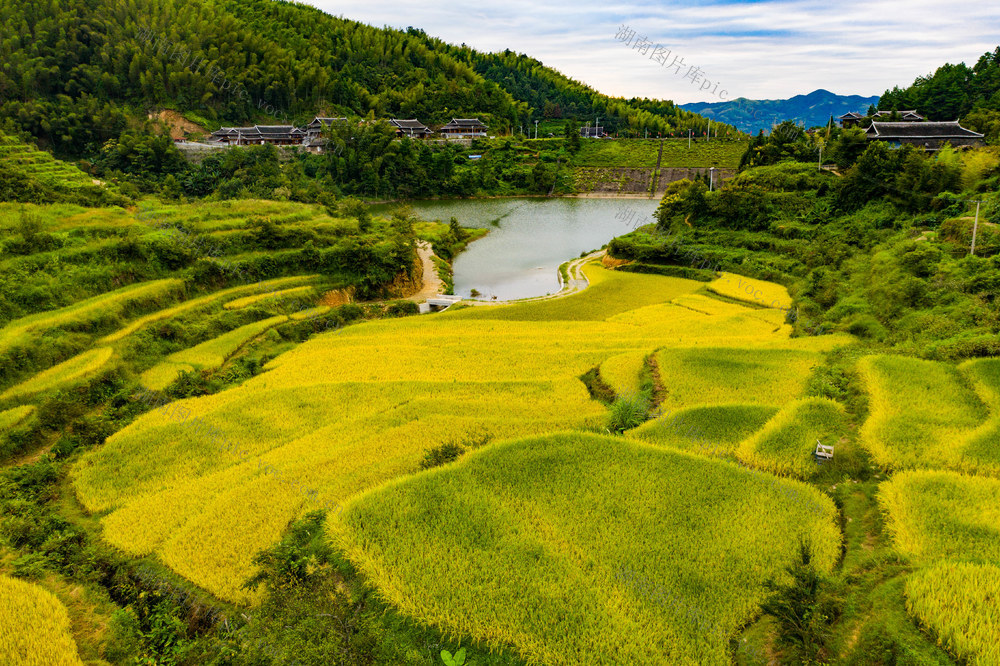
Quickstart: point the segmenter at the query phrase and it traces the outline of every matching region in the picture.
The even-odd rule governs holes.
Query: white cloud
[[[877,95],[895,85],[908,85],[946,62],[973,64],[983,52],[992,51],[1000,41],[1000,4],[993,0],[969,0],[954,11],[934,0],[850,0],[838,3],[821,0],[698,3],[694,0],[664,4],[644,1],[616,4],[587,0],[547,3],[486,0],[473,4],[391,2],[366,5],[340,0],[314,0],[309,3],[332,14],[380,26],[421,28],[431,35],[456,44],[463,43],[483,51],[512,50],[526,54],[607,94],[670,99],[680,102],[718,100],[613,39],[622,23],[683,56],[685,64],[699,66],[709,79],[729,91],[729,97],[784,98],[822,88],[843,94]]]

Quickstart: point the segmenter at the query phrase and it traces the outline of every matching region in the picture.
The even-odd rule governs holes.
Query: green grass
[[[337,532],[350,557],[395,605],[440,628],[495,644],[512,644],[528,661],[552,664],[599,663],[722,663],[728,660],[729,638],[758,612],[766,580],[782,576],[783,568],[794,559],[800,538],[811,541],[819,568],[830,570],[838,556],[840,540],[833,502],[811,487],[748,472],[732,464],[654,448],[617,438],[576,433],[502,443],[466,455],[458,462],[386,485],[349,503]]]
[[[272,306],[276,303],[280,303],[287,300],[295,298],[305,298],[313,293],[314,288],[310,286],[301,286],[282,290],[248,296],[232,300],[228,302],[224,305],[225,309],[239,309],[247,307],[251,305],[262,306]]]
[[[587,167],[638,167],[655,168],[661,142],[653,139],[622,139],[618,140],[582,140],[581,150],[569,161],[572,166]],[[681,167],[709,167],[736,168],[747,146],[745,141],[701,140],[692,142],[690,149],[687,139],[663,139],[663,152],[660,168]]]
[[[764,428],[742,442],[736,450],[737,457],[746,464],[775,474],[807,479],[820,472],[820,464],[815,461],[813,455],[818,441],[827,446],[835,446],[834,456],[843,458],[848,452],[843,446],[846,442],[847,422],[845,410],[838,402],[824,398],[805,398],[789,403],[770,420]]]

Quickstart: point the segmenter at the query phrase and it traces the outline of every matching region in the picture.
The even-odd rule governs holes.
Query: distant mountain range
[[[699,102],[680,105],[683,109],[735,126],[741,130],[755,134],[760,130],[768,132],[773,125],[785,120],[803,123],[807,127],[826,124],[831,116],[837,117],[849,111],[865,112],[869,106],[878,104],[879,96],[865,97],[857,95],[838,95],[823,89],[819,89],[807,94],[781,100],[749,100],[745,98],[715,103]]]

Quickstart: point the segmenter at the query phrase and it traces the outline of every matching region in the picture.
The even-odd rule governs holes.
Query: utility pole
[[[714,190],[714,173],[716,170],[716,166],[715,168],[714,166],[710,168],[710,192]]]
[[[970,256],[975,256],[975,249],[977,233],[979,212],[980,208],[981,200],[976,200],[976,212],[973,231],[971,247],[970,252]]]
[[[688,145],[689,151],[691,148],[692,138],[692,134],[693,130],[691,129],[689,129],[689,147]]]
[[[821,144],[819,148],[819,157],[818,170],[822,170],[822,161],[823,145]]]
[[[600,138],[599,133],[600,135],[599,126],[599,116],[595,118],[595,138]]]
[[[709,140],[711,137],[711,118],[709,118],[708,121],[708,129],[706,137],[707,137],[706,140]]]
[[[535,137],[533,138],[537,139],[538,137],[538,128],[539,120],[536,119],[534,122],[535,124]]]

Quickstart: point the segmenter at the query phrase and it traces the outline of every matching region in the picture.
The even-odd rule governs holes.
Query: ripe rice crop
[[[622,274],[611,271],[596,262],[590,262],[583,269],[590,284],[588,289],[566,297],[509,305],[472,308],[456,312],[451,315],[480,319],[500,319],[538,321],[573,320],[602,320],[612,315],[649,304],[666,302],[679,295],[691,293],[702,287],[702,283],[684,279],[635,273],[629,275],[630,279],[622,279]]]
[[[642,440],[655,445],[681,449],[703,454],[728,453],[734,450],[741,441],[748,438],[764,426],[778,411],[777,407],[754,404],[729,404],[686,408],[659,416],[626,433],[627,437]]]
[[[729,638],[757,613],[766,593],[765,580],[784,577],[783,568],[796,559],[799,539],[810,542],[818,568],[829,571],[838,557],[840,539],[833,502],[813,487],[753,474],[732,464],[646,446],[620,438],[569,433],[502,443],[469,454],[448,466],[386,484],[351,501],[332,530],[349,557],[394,605],[452,634],[467,635],[493,645],[512,644],[529,663],[566,664],[627,663],[674,664],[727,663]],[[799,501],[791,501],[781,491],[787,486],[803,493]]]
[[[113,350],[108,347],[89,350],[38,374],[30,379],[7,390],[0,395],[0,399],[26,396],[49,390],[68,386],[88,379],[103,369],[113,357]]]
[[[627,352],[610,358],[600,365],[599,372],[601,379],[613,389],[618,396],[634,396],[640,392],[640,374],[645,366],[645,360],[648,354],[644,352]]]
[[[742,442],[736,450],[737,458],[748,465],[779,475],[807,479],[820,470],[812,455],[818,441],[827,446],[838,444],[847,431],[846,412],[840,404],[830,399],[813,397],[801,399],[785,405],[767,424],[764,428]]]
[[[254,305],[258,305],[269,304],[273,301],[283,301],[295,297],[305,297],[313,292],[313,287],[309,286],[300,286],[273,292],[253,295],[240,298],[227,302],[224,306],[225,309],[238,309]]]
[[[0,432],[14,427],[20,424],[30,417],[36,410],[35,405],[23,405],[0,412]]]
[[[821,361],[820,355],[812,352],[792,350],[764,350],[745,348],[666,348],[657,352],[656,358],[666,394],[661,406],[666,410],[713,404],[766,402],[766,404],[781,405],[798,397],[803,393],[810,369]]]
[[[644,355],[665,344],[694,350],[737,344],[761,350],[759,373],[772,369],[780,379],[756,382],[753,399],[793,391],[805,375],[801,359],[820,359],[820,353],[796,351],[807,339],[793,339],[740,306],[723,314],[706,314],[665,302],[702,284],[659,276],[615,272],[592,266],[596,278],[624,300],[592,309],[584,304],[548,312],[563,319],[537,320],[540,302],[497,307],[505,316],[483,317],[471,309],[437,315],[372,321],[320,334],[269,362],[264,372],[241,385],[213,395],[180,401],[146,413],[98,448],[85,452],[72,470],[73,487],[87,511],[103,513],[104,538],[125,552],[157,555],[172,568],[223,599],[244,603],[254,600],[239,584],[253,573],[252,554],[273,544],[282,526],[303,513],[417,472],[427,449],[453,442],[472,449],[510,438],[602,426],[608,410],[592,398],[578,377],[620,354]],[[704,403],[741,401],[732,376],[719,370],[691,395]],[[247,507],[274,506],[265,517]],[[740,356],[745,363],[732,365],[738,373],[754,363]],[[801,370],[802,378],[784,377]]]
[[[1000,480],[982,477],[972,477],[949,471],[910,471],[898,473],[879,487],[879,501],[886,516],[887,526],[898,550],[919,560],[932,561],[946,558],[995,563],[1000,561],[1000,532],[995,528],[1000,522]]]
[[[105,344],[118,341],[133,333],[148,324],[170,318],[213,303],[228,297],[251,293],[267,292],[281,286],[311,281],[317,277],[312,275],[281,278],[226,289],[201,297],[185,301],[173,307],[162,310],[137,319],[121,329],[101,339],[100,343]]]
[[[269,329],[288,320],[288,316],[281,315],[245,325],[190,348],[170,355],[163,361],[144,373],[141,378],[142,385],[151,390],[161,390],[167,387],[183,372],[189,372],[193,370],[208,370],[220,368],[229,357],[235,353],[245,344]]]
[[[792,301],[785,287],[773,283],[724,272],[721,277],[708,285],[708,289],[723,296],[769,308],[782,309],[790,308]]]
[[[70,622],[66,608],[55,596],[37,585],[0,574],[0,664],[15,666],[82,666],[70,628]]]
[[[974,390],[970,389],[962,373],[963,369],[978,376],[981,390],[985,392],[991,365],[966,364],[960,369],[950,364],[897,356],[871,356],[861,360],[857,365],[870,397],[870,415],[861,430],[861,440],[876,462],[887,469],[946,468],[993,474],[1000,472],[1000,453],[994,439],[983,441],[982,436],[996,431],[1000,410],[995,411],[993,422],[988,422],[988,410]]]
[[[909,575],[905,588],[907,611],[937,636],[939,644],[964,663],[985,666],[1000,664],[1000,572],[1000,566],[979,564],[944,562]]]
[[[34,338],[42,335],[49,330],[64,328],[87,328],[104,319],[116,317],[128,307],[139,303],[154,302],[181,290],[184,281],[177,279],[166,279],[132,285],[91,298],[61,309],[39,313],[15,320],[0,330],[0,354],[18,344],[27,344]]]
[[[290,320],[304,320],[324,314],[331,310],[331,306],[319,306],[296,312],[290,315]]]

